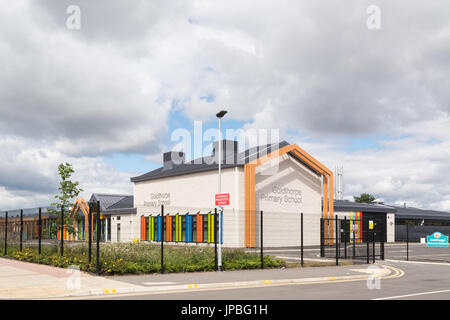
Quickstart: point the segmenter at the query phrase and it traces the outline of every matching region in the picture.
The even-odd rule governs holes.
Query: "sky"
[[[427,2],[416,0],[276,0],[203,1],[193,0],[66,1],[62,0],[0,0],[0,210],[49,205],[58,189],[57,164],[68,162],[75,166],[74,180],[79,181],[86,199],[93,192],[131,194],[133,189],[129,178],[158,168],[162,161],[162,153],[178,147],[172,136],[179,129],[193,131],[195,121],[201,121],[205,130],[217,127],[216,112],[225,108],[228,112],[223,121],[223,128],[242,129],[279,129],[281,139],[299,145],[332,170],[337,166],[344,167],[344,197],[349,199],[362,193],[370,193],[386,203],[450,211],[450,18],[450,2],[446,0]],[[367,24],[375,16],[368,8],[374,5],[377,9],[377,28]],[[67,9],[72,5],[80,9],[79,20],[73,20],[75,12]]]

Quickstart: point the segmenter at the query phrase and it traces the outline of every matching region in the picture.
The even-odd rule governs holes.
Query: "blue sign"
[[[427,236],[427,247],[448,247],[449,245],[449,237],[444,235],[439,232],[436,232],[431,235]]]

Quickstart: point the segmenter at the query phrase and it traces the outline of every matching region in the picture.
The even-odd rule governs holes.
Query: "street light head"
[[[221,118],[228,112],[224,110],[220,111],[220,112],[216,114],[216,117],[220,119]]]

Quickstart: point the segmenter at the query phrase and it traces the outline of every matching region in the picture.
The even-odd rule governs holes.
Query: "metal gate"
[[[320,257],[335,258],[338,265],[339,259],[350,259],[357,260],[368,263],[372,262],[375,263],[376,259],[384,260],[384,244],[386,241],[386,223],[385,219],[376,219],[372,217],[365,217],[361,219],[352,219],[335,217],[334,219],[326,218],[321,218],[321,227]]]

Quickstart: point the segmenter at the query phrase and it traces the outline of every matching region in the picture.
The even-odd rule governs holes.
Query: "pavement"
[[[0,299],[40,299],[60,297],[85,296],[97,295],[134,290],[136,286],[131,284],[95,276],[87,273],[69,269],[58,268],[49,266],[18,261],[10,259],[0,258]]]

